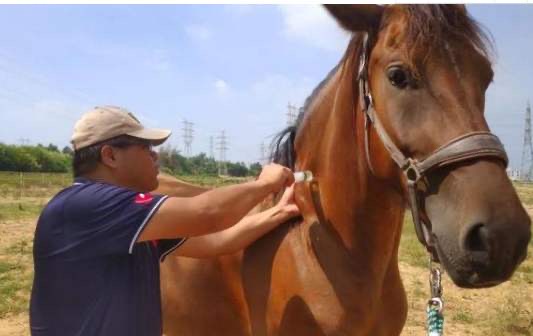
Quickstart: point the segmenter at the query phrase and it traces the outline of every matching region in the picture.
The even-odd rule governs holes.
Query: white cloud
[[[317,5],[281,5],[280,8],[283,18],[284,24],[284,28],[283,32],[286,37],[293,40],[298,40],[311,46],[319,48],[327,51],[340,52],[344,51],[348,42],[350,34],[341,29],[335,21],[324,9]]]
[[[192,24],[188,25],[184,28],[187,35],[192,39],[196,41],[203,41],[207,40],[211,38],[212,34],[211,30],[207,27],[203,25],[197,24]]]
[[[229,89],[229,85],[225,81],[221,79],[217,79],[214,84],[216,91],[219,94],[225,94],[227,93]]]

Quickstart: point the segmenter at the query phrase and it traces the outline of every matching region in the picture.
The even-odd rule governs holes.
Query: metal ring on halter
[[[443,303],[441,298],[439,298],[435,297],[428,300],[428,306],[431,307],[436,307],[438,312],[442,312],[443,308]]]
[[[406,165],[403,169],[404,172],[407,178],[408,182],[415,183],[419,181],[419,180],[422,176],[417,166],[417,161],[411,158],[408,158],[407,161]]]

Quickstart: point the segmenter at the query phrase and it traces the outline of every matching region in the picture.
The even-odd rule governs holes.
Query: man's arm
[[[235,224],[248,213],[251,208],[257,204],[270,193],[279,191],[285,186],[293,183],[294,177],[289,169],[276,164],[272,164],[265,167],[256,181],[214,189],[197,196],[189,198],[180,198],[172,197],[166,200],[153,216],[148,223],[137,240],[137,242],[161,239],[170,239],[180,237],[190,237],[203,235],[223,230]]]
[[[245,248],[264,234],[290,219],[300,214],[299,210],[293,202],[293,185],[287,189],[277,205],[265,211],[245,217],[235,225],[225,230],[207,235],[190,238],[177,249],[172,255],[199,258],[208,258],[237,252]]]

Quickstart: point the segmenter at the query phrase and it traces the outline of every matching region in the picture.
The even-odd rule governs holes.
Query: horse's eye
[[[387,76],[391,84],[401,89],[402,89],[406,88],[409,84],[409,76],[408,72],[404,69],[400,67],[393,67],[388,70]]]

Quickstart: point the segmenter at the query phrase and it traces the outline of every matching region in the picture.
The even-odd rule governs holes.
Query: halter
[[[489,132],[481,131],[469,132],[455,138],[438,148],[425,158],[421,160],[405,156],[393,142],[380,121],[375,111],[368,81],[368,61],[370,54],[368,33],[364,35],[358,75],[360,102],[362,109],[365,113],[365,145],[366,159],[371,173],[376,175],[370,159],[369,148],[369,139],[370,125],[373,125],[380,139],[394,161],[402,171],[407,181],[408,193],[408,199],[418,240],[425,246],[434,261],[438,261],[435,244],[431,230],[431,221],[421,219],[420,200],[420,186],[424,183],[428,184],[427,174],[431,171],[456,163],[479,158],[492,158],[499,159],[507,167],[508,159],[503,146],[498,137]]]

